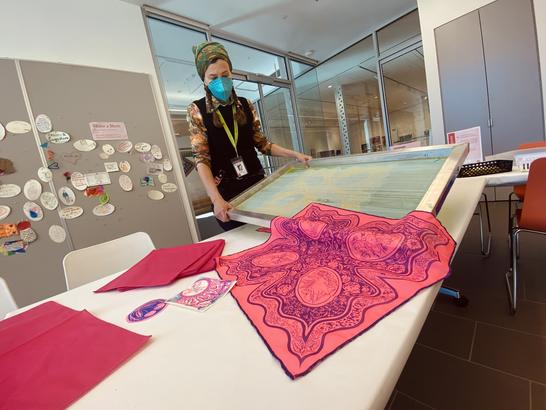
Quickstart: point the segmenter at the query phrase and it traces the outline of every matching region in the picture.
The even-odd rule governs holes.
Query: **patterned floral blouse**
[[[211,168],[211,160],[208,143],[207,130],[204,124],[202,115],[196,104],[193,103],[188,106],[187,113],[187,120],[189,124],[190,137],[193,154],[196,164],[203,163]],[[263,155],[271,155],[271,147],[272,143],[265,137],[261,130],[261,124],[255,109],[252,103],[248,101],[252,117],[249,121],[252,121],[253,137],[254,145]],[[212,97],[212,101],[206,100],[206,105],[207,113],[210,113],[221,104],[216,98]],[[237,100],[238,108],[242,109],[242,104]]]

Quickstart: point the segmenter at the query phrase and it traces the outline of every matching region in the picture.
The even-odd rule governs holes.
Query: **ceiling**
[[[323,60],[401,15],[417,7],[416,0],[239,0],[209,0],[204,4],[198,1],[178,0],[122,0],[140,6],[145,4],[208,24],[214,29],[223,31],[251,41],[281,50],[308,56],[319,61]]]

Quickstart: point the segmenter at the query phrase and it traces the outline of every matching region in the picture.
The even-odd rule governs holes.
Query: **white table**
[[[472,177],[468,179],[475,179],[480,178],[486,180],[486,187],[491,187],[510,186],[523,184],[527,183],[528,175],[530,173],[517,170],[512,170],[511,172],[507,172],[503,173],[487,175],[476,177]]]
[[[134,308],[151,299],[168,297],[189,286],[197,277],[183,279],[168,287],[96,294],[92,292],[117,275],[108,277],[50,298],[74,309],[86,309],[101,319],[142,334],[153,335],[149,343],[138,353],[72,406],[78,409],[148,409],[152,408],[173,409],[310,409],[383,409],[406,362],[441,285],[437,284],[423,291],[368,331],[326,359],[307,375],[294,381],[287,376],[231,296],[225,296],[206,312],[201,313],[171,306],[150,320],[135,324],[127,323],[125,317]],[[439,215],[440,220],[457,242],[461,241],[486,183],[484,179],[470,178],[456,180]],[[248,225],[210,239],[224,238],[226,242],[225,255],[265,242],[268,235],[254,231],[256,227]],[[216,272],[209,272],[206,276],[216,276]]]

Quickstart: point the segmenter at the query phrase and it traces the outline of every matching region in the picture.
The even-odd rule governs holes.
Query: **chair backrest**
[[[546,158],[539,158],[532,162],[529,173],[522,210],[521,218],[518,224],[521,228],[546,232]]]
[[[531,142],[523,143],[518,145],[518,149],[528,149],[535,148],[546,147],[546,141],[535,141]]]
[[[6,282],[3,278],[0,278],[0,320],[4,319],[7,314],[17,309],[18,307],[15,302]]]
[[[150,252],[155,249],[155,247],[149,235],[143,232],[138,232],[114,240],[102,243],[70,252],[63,258],[63,265],[67,288],[69,290],[109,275],[129,268],[138,262]]]

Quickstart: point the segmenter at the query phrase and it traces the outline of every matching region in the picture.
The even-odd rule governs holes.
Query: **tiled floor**
[[[521,237],[520,275],[517,314],[512,316],[509,311],[504,276],[509,264],[507,245],[507,203],[490,203],[493,228],[492,254],[486,259],[480,255],[478,217],[474,218],[454,260],[452,276],[445,283],[461,290],[471,302],[464,308],[455,306],[448,297],[440,295],[437,299],[387,406],[388,410],[411,409],[453,409],[457,410],[486,409],[535,410],[546,409],[546,237],[533,236]]]

